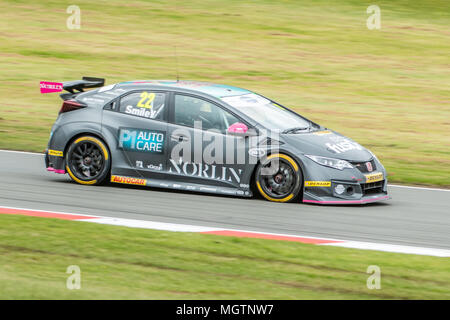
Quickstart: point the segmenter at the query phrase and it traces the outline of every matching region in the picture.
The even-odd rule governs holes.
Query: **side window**
[[[165,93],[146,91],[141,92],[132,93],[121,98],[119,111],[123,113],[146,118],[158,120],[164,120],[164,114],[166,95]]]
[[[216,129],[225,133],[229,126],[239,121],[236,117],[216,105],[201,99],[193,97],[181,95],[175,95],[174,122],[179,125],[194,127],[194,122],[199,121],[201,122],[202,128],[204,130]]]

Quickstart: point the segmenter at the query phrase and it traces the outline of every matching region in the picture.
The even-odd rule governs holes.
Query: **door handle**
[[[187,141],[189,140],[187,136],[183,135],[171,135],[171,140],[176,142],[180,142]]]

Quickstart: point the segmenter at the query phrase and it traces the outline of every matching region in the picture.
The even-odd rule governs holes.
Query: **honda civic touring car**
[[[61,83],[65,92],[60,95],[63,101],[58,117],[52,128],[45,156],[45,164],[48,171],[69,175],[72,180],[82,185],[96,185],[108,182],[246,197],[259,196],[271,201],[282,202],[301,202],[323,204],[362,204],[388,199],[386,170],[373,153],[356,142],[332,130],[319,125],[273,100],[251,91],[231,86],[198,81],[146,80],[124,82],[105,86],[104,79],[84,77],[84,79]]]

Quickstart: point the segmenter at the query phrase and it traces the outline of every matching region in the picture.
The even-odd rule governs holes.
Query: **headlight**
[[[307,157],[317,163],[324,166],[330,167],[335,169],[342,170],[346,168],[353,168],[353,166],[348,162],[344,160],[332,158],[310,155],[304,155]]]

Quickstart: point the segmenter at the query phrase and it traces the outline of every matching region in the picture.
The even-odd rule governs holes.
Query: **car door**
[[[233,124],[243,122],[240,118],[214,102],[198,96],[178,93],[174,93],[170,105],[170,114],[168,128],[168,177],[173,180],[212,186],[211,191],[218,191],[220,187],[225,188],[231,188],[248,189],[249,181],[248,151],[249,147],[246,137],[227,135],[227,128]]]
[[[113,156],[112,174],[143,177],[148,178],[164,178],[164,174],[166,170],[166,165],[167,149],[166,145],[167,133],[167,109],[168,96],[167,92],[151,90],[141,90],[128,93],[114,102],[107,108],[103,111],[102,128],[105,135],[112,137],[115,141],[112,152]]]

